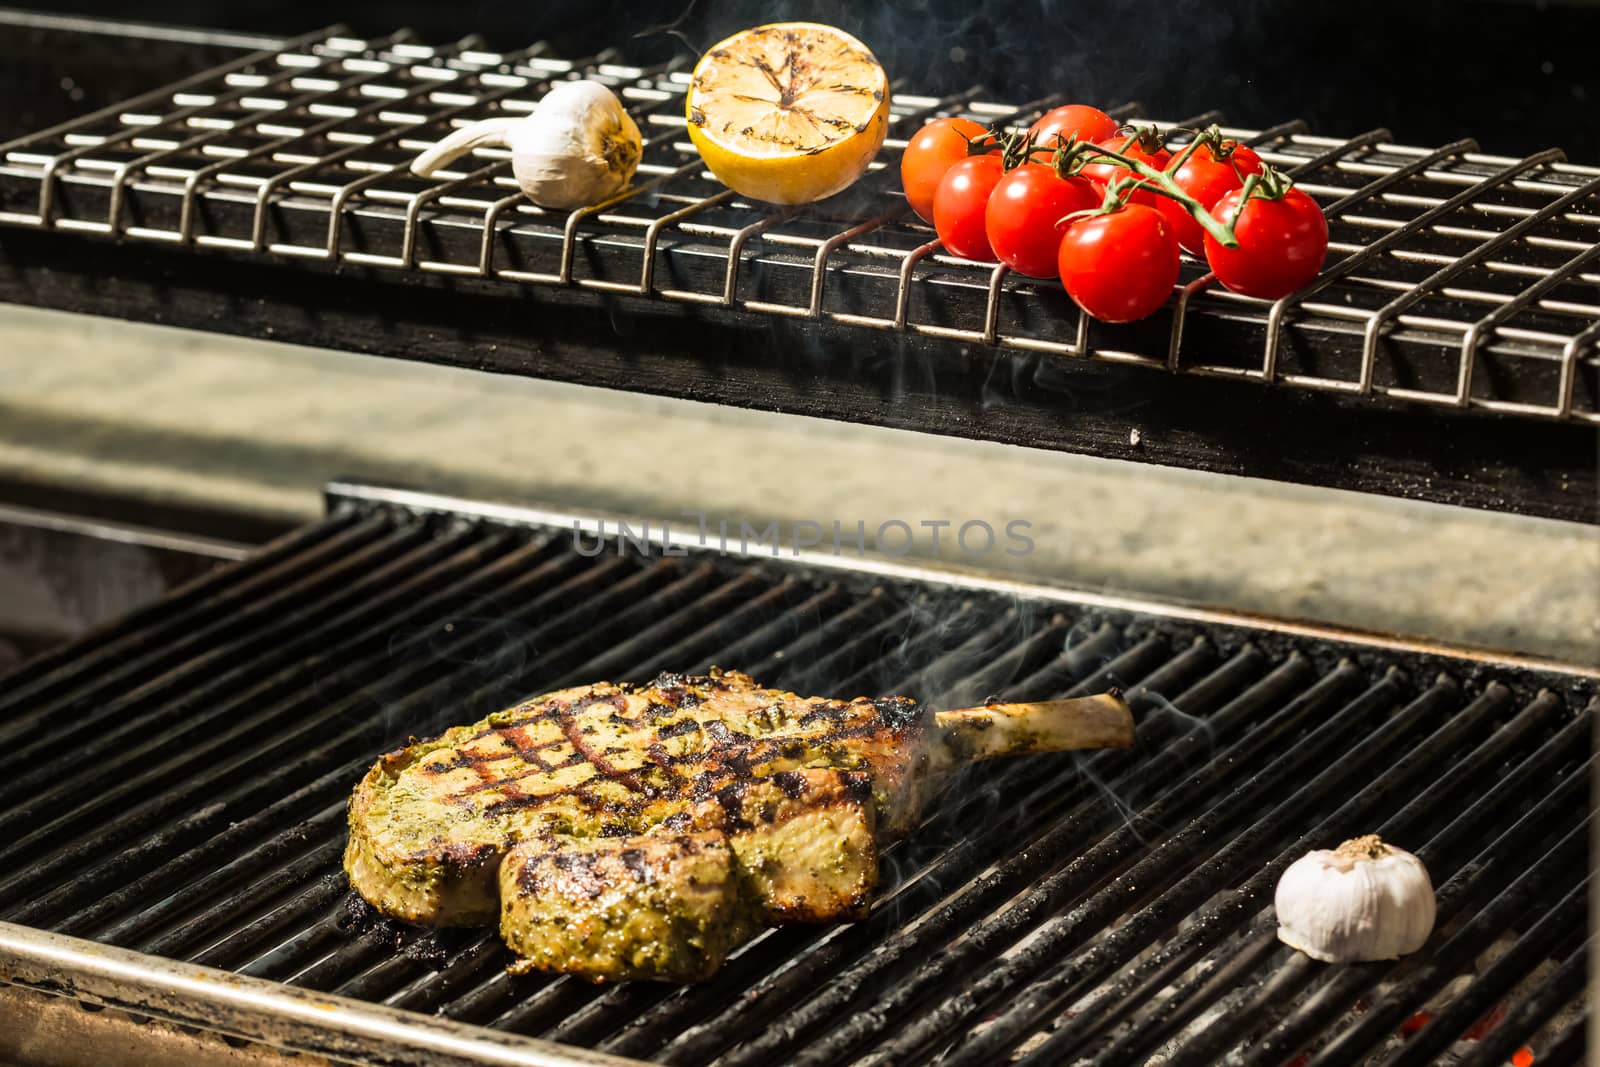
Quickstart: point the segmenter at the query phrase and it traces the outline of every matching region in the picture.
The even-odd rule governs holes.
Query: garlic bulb
[[[1315,959],[1327,962],[1390,960],[1420,949],[1431,933],[1435,918],[1434,891],[1426,868],[1416,856],[1382,842],[1376,835],[1367,835],[1342,843],[1337,849],[1312,851],[1285,870],[1276,888],[1275,899],[1279,939]]]
[[[511,148],[514,174],[523,193],[538,206],[556,209],[572,209],[596,204],[627,187],[635,172],[643,149],[640,131],[611,89],[594,81],[572,81],[556,84],[541,100],[529,116],[486,119],[460,128],[417,157],[410,166],[413,172],[426,178],[477,147],[496,145]]]

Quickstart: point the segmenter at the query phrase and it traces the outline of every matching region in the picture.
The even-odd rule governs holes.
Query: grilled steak
[[[762,688],[745,675],[713,669],[708,677],[662,676],[647,686],[601,683],[551,693],[382,757],[352,794],[345,868],[355,889],[385,915],[438,926],[501,923],[502,934],[532,965],[599,978],[701,976],[755,924],[783,921],[831,921],[864,915],[876,880],[876,841],[905,834],[915,823],[934,775],[958,761],[1036,751],[1132,744],[1132,717],[1115,694],[1050,704],[993,706],[931,715],[906,698],[835,700]],[[712,875],[726,853],[732,873]]]
[[[670,830],[713,825],[713,812],[737,809],[744,788],[782,772],[818,768],[861,771],[877,823],[890,835],[908,830],[922,802],[930,764],[926,725],[913,702],[903,699],[839,701],[763,689],[741,673],[714,671],[708,678],[661,678],[649,686],[602,683],[552,693],[382,757],[352,795],[346,868],[356,889],[382,912],[409,921],[445,926],[491,923],[500,911],[496,872],[510,844],[554,834],[593,837],[632,835],[663,824]]]
[[[571,971],[578,962],[584,975],[594,980],[637,978],[694,982],[714,975],[729,951],[743,940],[756,923],[738,886],[732,851],[722,833],[679,834],[661,831],[629,838],[585,838],[562,836],[517,844],[509,851],[498,873],[503,904],[502,936],[519,958],[512,971]]]

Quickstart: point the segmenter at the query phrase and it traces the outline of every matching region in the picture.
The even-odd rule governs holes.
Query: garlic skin
[[[409,169],[426,178],[479,146],[506,146],[512,150],[513,172],[523,193],[538,206],[555,209],[572,209],[595,205],[626,188],[636,171],[642,151],[642,139],[638,128],[609,87],[589,80],[557,83],[529,116],[486,119],[460,128],[417,157]]]
[[[1279,939],[1316,960],[1333,963],[1392,960],[1421,948],[1431,933],[1435,919],[1435,895],[1428,872],[1416,856],[1382,842],[1375,834],[1345,842],[1337,849],[1312,851],[1285,870],[1277,886],[1274,899]]]

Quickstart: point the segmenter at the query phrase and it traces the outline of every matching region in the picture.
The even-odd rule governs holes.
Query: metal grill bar
[[[275,595],[269,590],[285,589],[310,580],[301,575],[356,549],[375,536],[383,526],[383,520],[371,515],[356,523],[337,522],[317,531],[312,544],[292,556],[286,550],[276,565],[262,568],[199,602],[193,612],[171,616],[120,641],[111,641],[93,651],[106,673],[86,675],[80,668],[53,672],[32,683],[10,687],[0,702],[0,710],[40,707],[43,700],[60,700],[60,691],[74,682],[80,683],[77,692],[91,696],[108,691],[108,686],[126,685],[183,659],[184,652],[225,631],[231,622],[238,631],[254,618],[265,617],[262,606],[275,610],[288,598],[288,592],[278,592],[276,601],[263,599]],[[0,727],[0,741],[9,741],[24,732],[24,727],[13,720]],[[247,610],[253,604],[258,610],[252,618],[239,618],[235,611]],[[58,728],[71,728],[72,718],[58,719]],[[190,644],[178,645],[187,634]]]
[[[1154,1002],[1154,996],[1195,963],[1200,952],[1214,948],[1218,942],[1258,916],[1263,896],[1233,893],[1196,915],[1188,930],[1135,968],[1058,1031],[1049,1044],[1067,1047],[1086,1042]],[[1214,976],[1204,972],[1179,987],[1159,1014],[1149,1011],[1122,1041],[1107,1049],[1100,1058],[1106,1063],[1131,1062],[1186,1026],[1213,999],[1204,992]],[[1472,817],[1518,797],[1540,775],[1551,773],[1581,740],[1569,730],[1505,778],[1471,808]],[[1496,734],[1451,772],[1457,782],[1471,781],[1492,765],[1554,709],[1547,700],[1536,700],[1506,729]],[[1276,947],[1269,919],[1258,923],[1243,955],[1256,959]],[[1389,822],[1400,825],[1428,814],[1420,797]],[[1470,825],[1472,820],[1463,818],[1456,825]],[[1392,1031],[1404,1018],[1393,1020]]]
[[[36,697],[41,679],[53,678],[56,682],[89,666],[114,662],[138,647],[141,640],[149,640],[155,622],[190,609],[218,593],[280,563],[354,521],[354,512],[346,511],[314,525],[299,528],[271,542],[233,567],[203,575],[157,602],[137,609],[101,630],[43,652],[7,675],[8,690],[0,696],[0,714],[14,710],[20,702]],[[5,731],[5,723],[0,722],[0,731]]]
[[[262,184],[259,190],[255,220],[252,226],[252,247],[260,248],[264,240],[266,207],[275,190],[330,166],[340,164],[364,151],[393,142],[432,123],[447,122],[472,107],[498,102],[516,90],[513,84],[486,92],[472,104],[455,104],[427,120],[392,128],[385,133],[332,152],[318,160],[280,172]],[[322,258],[333,261],[339,258],[343,216],[352,198],[364,189],[400,174],[409,164],[401,162],[341,186],[334,195],[329,210],[329,223]],[[308,247],[281,244],[272,246],[272,251],[284,254],[315,255],[319,251]],[[194,188],[199,182],[199,171],[186,181],[185,207],[191,207],[194,201]],[[192,210],[182,216],[180,231],[186,244],[192,231]],[[520,57],[534,56],[544,51],[541,44],[509,57],[514,62]],[[486,232],[493,229],[490,222],[486,222]]]
[[[45,226],[57,224],[55,207],[58,184],[62,170],[93,151],[133,140],[144,130],[140,125],[132,124],[115,134],[54,156],[45,166],[39,190],[37,222]],[[224,94],[211,105],[193,105],[180,108],[168,116],[166,120],[186,123],[191,119],[199,117],[216,104],[228,103],[243,98],[258,86],[247,86]],[[198,79],[185,79],[179,86],[189,87],[213,80],[218,76],[253,67],[272,58],[270,53],[263,52],[229,64]],[[105,109],[77,122],[55,127],[38,136],[68,135],[73,129],[86,123],[107,119],[128,104]],[[301,46],[324,45],[335,36],[332,31],[302,36],[290,44],[289,50],[297,50]],[[305,68],[287,67],[264,83],[269,87],[290,80]],[[152,103],[162,100],[169,92],[176,95],[177,86],[164,92],[159,91],[141,96],[138,101]],[[126,173],[120,167],[113,186],[113,205],[119,204],[116,191]],[[339,58],[337,53],[317,61],[316,67],[321,68],[332,58]],[[114,212],[106,226],[115,233],[115,223],[118,212]],[[17,145],[29,143],[33,138],[27,138],[11,143]],[[207,139],[205,134],[191,140],[197,144]],[[404,39],[400,33],[388,40]],[[80,228],[85,220],[73,220]],[[262,117],[261,111],[251,117]]]
[[[337,734],[317,751],[317,767],[326,767],[330,758],[341,759],[309,786],[289,797],[302,803],[317,798],[341,804],[351,774],[359,774],[365,759],[350,760],[349,753],[359,749],[364,734],[371,735],[371,723],[356,723]],[[580,625],[633,595],[650,591],[672,568],[659,567],[639,572],[551,620],[552,624]],[[200,797],[214,796],[227,780],[227,765],[184,779],[182,788],[162,798],[166,806],[181,810]],[[504,609],[501,598],[539,589],[534,583],[555,577],[547,567],[535,567],[522,573],[522,580],[511,582],[480,607]],[[228,911],[229,901],[212,905],[210,911],[152,946],[150,950],[170,954],[182,939],[216,921],[218,915]],[[610,568],[598,568],[600,575],[582,575],[528,599],[528,611],[548,610],[560,595],[605,577]],[[18,913],[30,921],[60,903],[60,898],[80,895],[84,879],[75,879],[51,895],[31,902]],[[328,708],[325,714],[333,719],[356,712],[372,698],[359,690]],[[453,679],[444,677],[399,703],[403,707],[436,698]],[[479,632],[470,632],[439,651],[445,658],[463,651],[484,628],[493,628],[494,623],[479,621]],[[140,848],[123,854],[132,861],[171,844],[159,835]],[[392,680],[402,684],[429,667],[424,661]],[[255,831],[282,820],[284,813],[278,809],[252,827]],[[137,811],[105,826],[111,833],[145,813]],[[277,783],[272,775],[255,787],[269,796]],[[656,596],[678,596],[678,585],[666,585]],[[287,705],[305,715],[304,703]],[[543,626],[529,634],[529,640],[537,639]],[[62,862],[75,862],[80,856],[68,855]],[[290,747],[280,742],[281,751]]]
[[[1296,816],[1350,769],[1336,765],[1322,772],[1203,865],[1199,879],[1173,884],[1185,863],[1197,860],[1214,845],[1214,835],[1247,812],[1258,809],[1271,794],[1352,740],[1352,720],[1387,705],[1393,699],[1395,678],[1385,678],[1344,707],[1353,711],[1326,721],[1295,748],[1295,757],[1257,772],[1220,805],[1205,812],[1100,893],[1067,912],[1048,919],[1037,934],[1002,967],[989,972],[928,1013],[883,1047],[889,1056],[904,1055],[929,1043],[938,1027],[964,1025],[995,998],[1022,986],[1047,960],[1060,958],[1130,907],[1138,907],[1138,924],[1130,923],[1106,939],[1102,947],[1109,951],[1193,908],[1219,890],[1240,861],[1257,856],[1285,820]],[[1100,962],[1096,953],[1071,957],[1073,964],[1032,985],[1022,999],[962,1049],[960,1062],[969,1063],[1000,1046],[1010,1046],[1035,1029],[1044,1012],[1067,991],[1078,974]],[[1443,703],[1447,694],[1436,686],[1355,746],[1365,753],[1380,751],[1379,744],[1406,736],[1421,716]],[[1352,669],[1333,674],[1308,693],[1308,703],[1325,710],[1339,690],[1357,675]],[[1067,886],[1087,881],[1070,866],[1060,877]],[[1149,822],[1159,826],[1168,816],[1162,814]],[[1084,857],[1106,848],[1109,839]],[[1165,895],[1151,899],[1152,889]]]
[[[1583,944],[1573,951],[1547,981],[1507,1018],[1506,1022],[1459,1062],[1462,1067],[1490,1067],[1505,1062],[1519,1047],[1518,1034],[1536,1030],[1552,1017],[1566,999],[1583,994],[1589,955],[1588,944]]]
[[[1541,1061],[1554,1067],[1577,1067],[1588,1062],[1588,1029],[1586,1023],[1580,1022],[1569,1027],[1546,1052]]]
[[[446,585],[446,591],[419,597],[412,608],[388,615],[390,626],[405,626],[458,597],[479,595],[486,587],[498,593],[497,585],[529,571],[548,579],[563,573],[546,558],[551,554],[549,544],[529,544],[494,559],[484,551],[494,545],[478,546],[420,574],[418,583],[399,582],[396,599],[418,596],[415,586],[448,584],[461,567],[477,568],[470,581]],[[362,653],[370,655],[380,650],[372,641],[381,640],[370,632],[361,640],[328,643],[324,654],[302,660],[290,671],[267,682],[282,680],[298,691],[306,669],[321,664],[333,665]],[[92,932],[100,918],[121,905],[121,893],[74,913],[63,928],[69,933]],[[102,935],[121,941],[171,911],[194,903],[173,899],[146,910],[138,926],[125,923]],[[130,899],[145,899],[177,872],[165,866],[127,886]],[[336,671],[324,682],[320,693],[325,697],[348,687],[370,684],[370,678],[348,668]],[[198,850],[193,858],[202,863],[227,854],[240,825],[236,825]],[[212,714],[193,717],[199,720],[173,740],[183,740],[186,733],[204,737],[205,730],[239,707],[240,701],[222,703]],[[373,621],[353,612],[340,618],[338,626],[370,629]],[[494,594],[471,602],[467,610],[491,610]],[[404,653],[419,643],[415,637],[387,648]],[[378,600],[373,605],[378,612],[389,610],[386,601]],[[528,583],[511,581],[511,588],[523,587]]]
[[[114,758],[131,762],[151,755],[158,745],[169,751],[178,743],[188,741],[194,729],[221,715],[214,713],[170,722],[163,719],[150,720],[137,714],[178,685],[184,685],[195,701],[225,700],[231,687],[244,681],[248,673],[238,668],[220,673],[215,680],[202,683],[191,672],[163,673],[158,686],[139,686],[123,697],[110,697],[117,685],[85,695],[68,707],[77,710],[93,699],[97,712],[81,717],[77,730],[62,734],[47,734],[21,748],[24,759],[56,746],[67,745],[86,759]],[[332,609],[353,602],[353,610],[338,612],[326,624],[308,625],[310,611],[286,610],[284,628],[271,631],[271,635],[294,633],[302,627],[307,629],[251,663],[258,675],[262,665],[291,664],[291,672],[303,671],[306,661],[316,662],[321,645],[342,635],[362,632],[380,612],[392,606],[397,594],[384,592],[384,584],[420,570],[423,582],[432,577],[431,558],[466,541],[464,533],[451,540],[421,544],[379,566],[324,602]],[[0,796],[13,803],[29,797],[37,804],[57,798],[58,790],[44,789],[47,778],[34,771],[7,782]],[[352,555],[351,562],[358,567],[397,545],[380,541]],[[223,645],[223,655],[194,662],[197,667],[244,653],[249,646]],[[483,552],[493,546],[475,546],[457,566],[481,564]],[[136,741],[153,733],[151,726],[161,731],[149,750],[133,748]],[[401,589],[414,588],[421,582],[401,582]],[[175,733],[169,729],[181,722],[186,728]],[[285,676],[281,671],[267,682],[279,681]],[[223,703],[220,709],[225,713],[232,705]]]
[[[1431,1058],[1497,1004],[1506,1007],[1505,1041],[1572,1059],[1583,1006],[1573,947],[1583,936],[1584,855],[1594,682],[1578,675],[1289,636],[1263,628],[1085,607],[1070,594],[858,569],[827,557],[787,560],[576,552],[570,523],[437,512],[407,496],[404,508],[364,501],[39,669],[9,695],[1,728],[36,761],[3,787],[1,918],[427,1015],[432,1034],[484,1035],[479,1026],[666,1064],[1066,1061],[1281,1063],[1292,1055]],[[1032,758],[956,776],[909,839],[884,850],[881,894],[867,920],[842,928],[776,928],[745,944],[711,982],[691,987],[633,984],[599,990],[570,978],[510,978],[493,931],[419,933],[376,922],[351,908],[340,864],[347,791],[379,751],[507,704],[530,689],[710,664],[751,668],[768,684],[817,691],[905,692],[937,704],[1082,693],[1121,684],[1139,713],[1136,749]],[[1277,944],[1265,902],[1279,871],[1302,850],[1369,828],[1420,852],[1439,880],[1441,929],[1423,953],[1399,964],[1334,970],[1311,964]],[[1401,1038],[1398,1024],[1443,996],[1421,1037]]]
[[[1524,914],[1534,899],[1527,894],[1556,870],[1580,860],[1581,852],[1570,847],[1587,831],[1580,827],[1568,835],[1562,846],[1526,868],[1519,865],[1520,876],[1492,908],[1464,926],[1436,952],[1430,962],[1442,967],[1465,965],[1489,937],[1505,928],[1513,916]],[[1314,996],[1307,1008],[1282,1021],[1251,1048],[1251,1063],[1278,1063],[1298,1050],[1319,1028],[1337,1019],[1353,1002],[1358,992],[1374,985],[1377,977],[1370,969],[1356,969],[1337,977]],[[1321,976],[1307,959],[1296,957],[1288,961],[1264,986],[1276,996],[1297,993]],[[1530,839],[1530,831],[1542,828],[1538,822],[1525,819],[1495,842],[1500,854],[1488,850],[1485,857],[1490,863],[1525,862],[1530,858],[1514,848]],[[1459,873],[1438,888],[1445,923],[1454,916],[1467,886]],[[1550,794],[1546,803],[1536,810],[1541,818],[1549,820],[1581,797],[1581,789],[1569,789]],[[1253,1025],[1277,1021],[1284,1013],[1271,1003],[1253,1002],[1263,1013],[1252,1020]],[[1188,1063],[1206,1062],[1185,1049]],[[1533,834],[1531,840],[1541,840],[1540,834]],[[1468,866],[1468,878],[1476,872]]]
[[[1261,374],[1268,381],[1274,381],[1284,320],[1288,311],[1398,244],[1405,237],[1421,233],[1434,218],[1441,217],[1488,189],[1482,182],[1375,241],[1331,268],[1325,269],[1321,276],[1299,292],[1285,296],[1274,302],[1268,318],[1266,348]],[[1469,139],[1455,142],[1385,175],[1330,205],[1324,210],[1331,216],[1338,216],[1347,208],[1378,195],[1430,169],[1440,162],[1476,150],[1477,144]]]
[[[1363,383],[1370,387],[1370,375],[1366,368],[1375,363],[1379,334],[1406,310],[1431,294],[1439,292],[1451,281],[1457,278],[1492,254],[1506,248],[1529,232],[1540,222],[1557,217],[1568,208],[1583,201],[1600,189],[1600,177],[1558,198],[1428,277],[1382,307],[1365,323],[1363,343]],[[1455,404],[1464,407],[1470,395],[1472,375],[1475,365],[1476,345],[1469,349],[1463,346]],[[1390,388],[1390,394],[1414,400],[1417,390]],[[1559,154],[1547,154],[1552,159]]]
[[[1324,277],[1307,290],[1268,304],[1225,292],[1195,266],[1180,281],[1162,354],[1148,328],[1091,326],[1056,288],[947,256],[894,189],[895,156],[916,124],[935,114],[960,112],[986,122],[1024,122],[1060,98],[1013,105],[984,101],[977,89],[943,99],[901,96],[882,160],[856,189],[823,205],[779,210],[745,201],[709,179],[683,133],[681,72],[621,66],[605,55],[567,63],[534,48],[511,56],[407,44],[404,33],[365,43],[322,34],[187,80],[172,89],[5,146],[0,153],[0,187],[37,196],[37,212],[0,212],[0,224],[120,234],[125,238],[365,265],[385,270],[472,275],[506,284],[567,287],[845,324],[1078,359],[1256,381],[1282,389],[1340,393],[1528,418],[1600,423],[1600,362],[1592,329],[1600,313],[1600,283],[1585,252],[1600,241],[1600,170],[1567,164],[1555,150],[1518,161],[1483,155],[1468,141],[1430,151],[1395,145],[1385,129],[1344,141],[1313,136],[1297,120],[1260,131],[1235,130],[1328,206],[1335,250]],[[410,155],[461,120],[524,111],[553,78],[594,76],[618,88],[649,134],[639,184],[605,204],[557,215],[537,210],[508,190],[503,153],[485,150],[484,162],[421,183],[406,172]],[[323,69],[341,76],[254,110],[223,112]],[[323,107],[369,84],[383,91],[355,106]],[[1238,360],[1260,335],[1261,360]],[[195,233],[202,215],[213,232]]]

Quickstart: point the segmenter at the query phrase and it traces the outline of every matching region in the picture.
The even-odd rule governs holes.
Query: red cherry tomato
[[[1084,105],[1073,104],[1055,108],[1034,122],[1028,132],[1034,144],[1051,149],[1075,136],[1080,142],[1096,142],[1115,135],[1118,128],[1117,121],[1098,109]]]
[[[1091,182],[1080,177],[1060,178],[1050,164],[1027,163],[1003,175],[989,198],[985,212],[986,232],[994,255],[1014,271],[1036,278],[1058,277],[1058,252],[1061,241],[1060,220],[1072,213],[1097,207],[1102,202],[1102,194]]]
[[[1163,216],[1178,238],[1181,247],[1198,255],[1203,251],[1204,229],[1196,222],[1186,206],[1179,202],[1163,196],[1155,195],[1155,207]],[[1199,241],[1193,247],[1185,241]]]
[[[1180,253],[1175,234],[1158,210],[1139,204],[1128,204],[1111,213],[1086,217],[1068,225],[1061,242],[1057,264],[1066,290],[1086,313],[1105,322],[1127,322],[1145,317],[1162,306],[1179,276]]]
[[[985,217],[990,195],[1003,176],[1002,161],[998,153],[967,157],[953,165],[940,182],[934,198],[934,224],[940,240],[951,254],[968,259],[993,262],[997,259],[987,237]]]
[[[1219,161],[1210,145],[1202,145],[1171,175],[1178,187],[1209,210],[1226,194],[1242,187],[1245,177],[1262,172],[1263,163],[1253,148],[1228,141],[1223,143],[1225,158]],[[1162,209],[1177,230],[1180,246],[1198,256],[1204,249],[1204,230],[1183,206],[1172,200],[1163,198]]]
[[[1148,151],[1139,144],[1139,134],[1117,135],[1096,143],[1102,147],[1116,151],[1129,158],[1160,170],[1164,170],[1172,155],[1164,149]],[[1115,161],[1104,160],[1100,162],[1089,163],[1082,167],[1080,174],[1104,187],[1121,178],[1131,176],[1133,172]],[[1159,202],[1164,198],[1143,189],[1135,189],[1128,198],[1130,203],[1137,203],[1151,207],[1159,207]]]
[[[1240,209],[1241,189],[1227,194],[1212,208],[1211,215],[1226,224],[1237,211],[1239,217],[1234,227],[1239,247],[1228,249],[1207,234],[1204,240],[1206,259],[1222,284],[1232,291],[1265,299],[1277,299],[1303,287],[1315,278],[1327,254],[1328,230],[1326,219],[1314,199],[1293,187],[1281,198],[1273,201],[1254,196]]]
[[[1243,176],[1247,177],[1252,174],[1260,173],[1265,167],[1264,161],[1255,149],[1242,143],[1231,141],[1224,141],[1222,147],[1226,151],[1231,151],[1227,161],[1233,164]]]
[[[939,118],[928,123],[912,137],[901,157],[901,173],[904,192],[913,210],[926,221],[933,222],[933,202],[939,183],[951,166],[969,156],[969,141],[983,136],[987,131],[977,122],[962,118]]]

